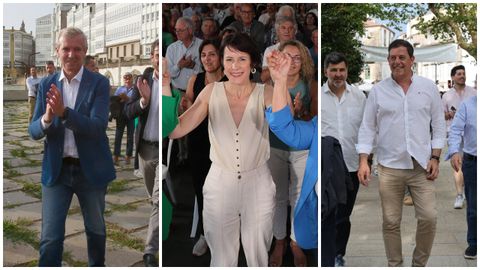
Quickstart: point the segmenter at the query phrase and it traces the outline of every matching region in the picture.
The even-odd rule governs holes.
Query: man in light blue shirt
[[[175,27],[176,36],[178,40],[167,47],[166,56],[168,63],[168,69],[170,73],[173,87],[185,93],[188,81],[191,76],[198,73],[202,70],[199,54],[199,47],[202,42],[201,39],[194,37],[193,33],[194,29],[193,23],[191,19],[184,17],[182,17],[177,20]]]
[[[477,217],[476,213],[477,195],[477,169],[476,167],[477,157],[477,98],[478,97],[474,96],[469,98],[461,104],[459,109],[456,113],[452,123],[450,127],[448,141],[449,148],[446,160],[451,159],[451,165],[456,172],[462,169],[464,178],[465,192],[467,203],[467,237],[468,247],[465,251],[464,256],[467,259],[476,259],[477,247],[477,242],[476,233],[477,225],[476,221]],[[464,145],[463,149],[459,149],[463,138]],[[463,163],[460,151],[463,150]]]

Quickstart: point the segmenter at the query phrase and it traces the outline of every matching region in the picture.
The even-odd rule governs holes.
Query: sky
[[[3,24],[7,29],[11,29],[12,25],[16,30],[20,29],[21,23],[23,19],[25,23],[25,31],[28,33],[32,32],[33,36],[35,36],[35,20],[40,17],[53,13],[54,5],[53,3],[29,3],[15,4],[10,3],[6,4],[3,4]]]

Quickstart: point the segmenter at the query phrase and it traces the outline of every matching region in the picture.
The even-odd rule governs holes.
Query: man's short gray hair
[[[70,38],[71,38],[75,37],[79,35],[82,36],[82,37],[84,41],[84,45],[85,51],[86,51],[88,47],[87,38],[83,31],[78,28],[74,27],[68,27],[60,30],[60,31],[57,38],[56,47],[58,49],[60,45],[60,39],[64,36]]]
[[[180,20],[181,21],[185,23],[186,27],[193,31],[194,31],[194,25],[192,20],[188,17],[181,17],[177,19],[177,24]]]
[[[295,34],[297,33],[298,27],[296,22],[293,17],[285,16],[281,15],[283,16],[277,16],[275,20],[275,30],[278,31],[278,30],[283,23],[287,22],[291,22],[293,25],[295,30]]]
[[[286,16],[284,15],[282,14],[287,10],[289,10],[291,13],[293,18],[295,19],[295,11],[291,6],[287,5],[282,5],[284,6],[281,6],[276,14],[276,19],[280,16]]]

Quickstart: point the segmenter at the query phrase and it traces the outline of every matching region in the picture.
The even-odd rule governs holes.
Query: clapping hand
[[[149,104],[150,97],[151,95],[151,91],[150,87],[146,78],[140,77],[137,82],[137,87],[142,98],[141,99],[142,104],[146,105]]]
[[[288,76],[288,71],[289,71],[292,60],[290,56],[286,54],[276,50],[273,51],[267,55],[267,61],[270,74],[271,77],[274,82],[278,80],[282,79],[286,80]]]
[[[45,113],[49,114],[49,109],[55,116],[62,117],[64,113],[65,108],[63,102],[63,98],[60,91],[58,89],[55,84],[51,84],[51,88],[50,89],[47,93],[47,100],[46,98],[47,106],[47,112]],[[47,115],[47,119],[44,120],[48,122],[50,122],[47,120],[51,120],[51,115]]]
[[[162,86],[169,86],[171,81],[171,78],[169,73],[167,60],[168,59],[164,58],[162,60]]]

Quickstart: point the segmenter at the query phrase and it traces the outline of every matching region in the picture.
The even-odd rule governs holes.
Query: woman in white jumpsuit
[[[179,119],[179,124],[171,134],[170,138],[182,137],[198,126],[207,115],[209,120],[210,157],[212,164],[203,188],[204,200],[203,216],[205,237],[211,252],[211,266],[237,266],[239,246],[241,239],[248,266],[268,267],[268,252],[273,237],[272,230],[273,211],[275,206],[275,185],[267,165],[270,153],[268,130],[268,124],[265,119],[264,111],[266,107],[271,105],[272,87],[250,82],[250,74],[256,71],[254,67],[260,63],[261,59],[254,43],[247,35],[239,33],[226,37],[220,50],[225,74],[230,81],[208,84],[191,107]]]

